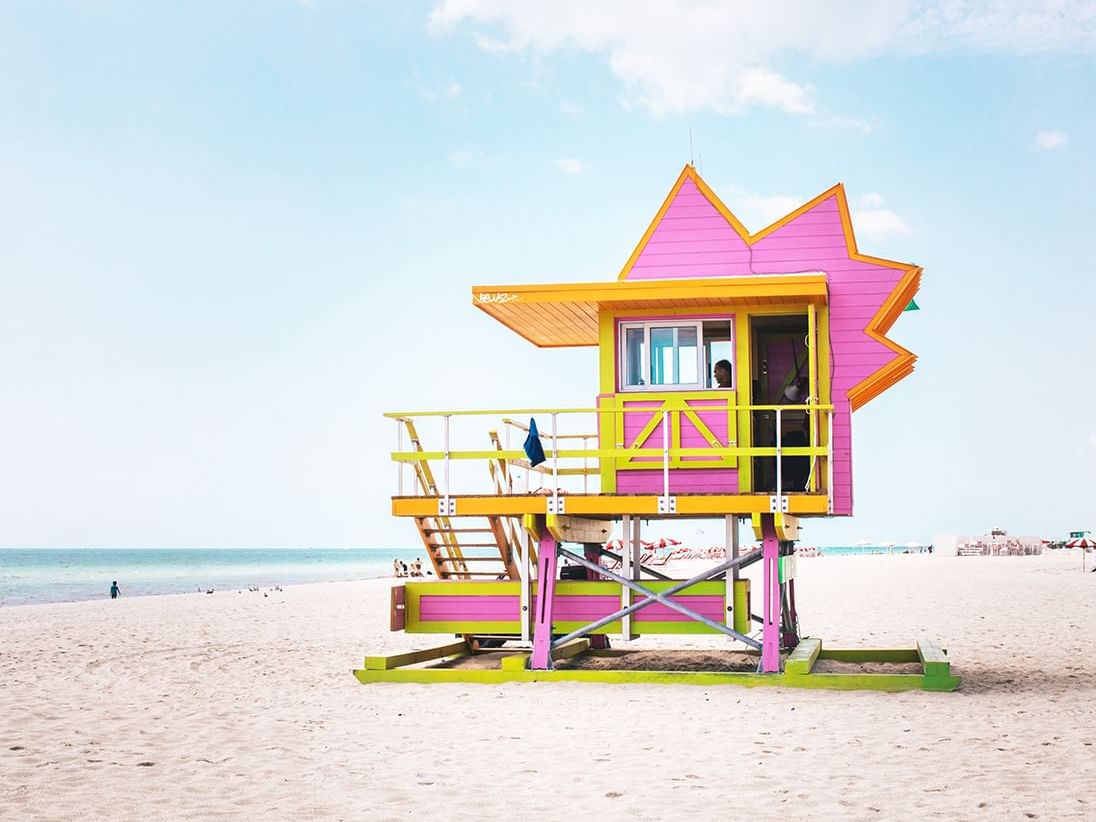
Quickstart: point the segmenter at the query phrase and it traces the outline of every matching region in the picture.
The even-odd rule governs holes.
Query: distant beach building
[[[963,536],[956,537],[956,553],[960,556],[1011,556],[1038,555],[1043,552],[1044,543],[1041,537],[1009,535],[1003,528],[994,528],[987,534],[973,537]]]

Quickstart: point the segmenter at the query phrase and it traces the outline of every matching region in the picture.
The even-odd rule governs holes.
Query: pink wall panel
[[[724,609],[725,605],[724,598],[716,595],[695,595],[693,596],[673,596],[672,600],[681,604],[714,621],[723,622],[725,615]],[[646,607],[635,613],[634,622],[672,621],[688,622],[690,618],[673,609],[659,603],[655,603]]]
[[[591,622],[616,611],[621,607],[619,596],[572,596],[562,595],[556,597],[553,607],[553,621],[587,621]],[[724,617],[724,598],[717,595],[679,595],[670,598],[713,620],[722,621]],[[690,621],[690,618],[673,609],[656,602],[635,613],[634,618],[636,622],[671,621]],[[534,610],[536,597],[532,597]]]
[[[669,470],[671,493],[738,493],[738,469],[727,469],[711,468],[707,469],[689,468]],[[619,470],[616,475],[618,492],[625,494],[661,494],[663,490],[663,469]]]
[[[577,596],[557,595],[554,601],[552,618],[557,621],[583,621],[592,622],[620,608],[620,596]]]
[[[420,599],[420,622],[476,621],[502,621],[518,619],[520,603],[518,596],[463,596],[422,595]],[[558,621],[593,621],[620,609],[620,597],[615,595],[603,596],[596,595],[580,596],[559,595],[555,598],[553,616]],[[671,598],[714,620],[723,620],[724,597],[715,595],[682,595]],[[689,621],[687,617],[672,609],[656,603],[636,612],[635,621]],[[532,606],[535,611],[537,599],[534,595]]]
[[[419,600],[421,621],[492,620],[517,620],[520,612],[520,601],[518,596],[487,595],[477,596],[454,596],[422,595]]]
[[[726,276],[748,272],[749,252],[747,244],[691,180],[686,180],[661,220],[629,273],[629,277],[638,279],[675,277]],[[719,240],[718,258],[698,264],[680,244],[712,240]]]

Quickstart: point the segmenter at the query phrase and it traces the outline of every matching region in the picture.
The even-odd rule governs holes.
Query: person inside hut
[[[718,389],[729,389],[732,387],[731,380],[732,371],[730,361],[723,359],[716,362],[713,371],[715,385],[713,386]]]
[[[800,410],[790,410],[783,412],[781,446],[786,447],[805,447],[809,445],[807,412]],[[782,484],[785,491],[804,491],[810,474],[810,458],[805,456],[791,456],[783,458],[782,475]],[[785,387],[780,404],[791,405],[804,405],[808,403],[809,383],[805,377],[800,377]]]

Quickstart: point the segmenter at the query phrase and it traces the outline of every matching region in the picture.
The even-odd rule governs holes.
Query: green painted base
[[[713,685],[774,686],[815,689],[898,692],[915,690],[936,691],[955,691],[961,679],[951,674],[945,651],[922,639],[914,649],[822,649],[820,639],[804,639],[786,659],[782,674],[765,674],[748,672],[578,669],[528,670],[528,652],[518,652],[500,657],[498,667],[473,666],[463,667],[452,660],[468,656],[467,652],[451,645],[427,651],[388,657],[368,657],[364,668],[352,672],[363,685],[376,682],[435,683],[453,682],[479,683],[575,681],[579,682]],[[818,672],[813,669],[818,660],[858,664],[921,664],[922,673],[864,672]],[[410,667],[429,661],[440,664],[445,657],[447,667]],[[612,656],[626,656],[629,652],[616,651]],[[606,655],[588,651],[582,648],[583,653]]]

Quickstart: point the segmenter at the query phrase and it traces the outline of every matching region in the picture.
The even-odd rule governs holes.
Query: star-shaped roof
[[[802,272],[825,272],[828,278],[834,397],[846,394],[853,411],[912,372],[916,356],[885,336],[919,288],[921,267],[859,253],[843,185],[839,183],[762,230],[751,234],[705,183],[692,165],[686,165],[620,274],[621,281],[743,277],[759,277]]]

